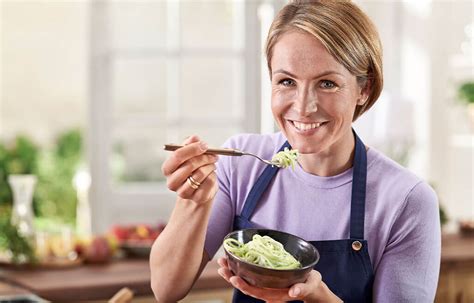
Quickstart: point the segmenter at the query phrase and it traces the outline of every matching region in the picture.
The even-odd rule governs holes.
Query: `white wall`
[[[71,127],[86,126],[87,94],[87,73],[86,54],[88,44],[86,27],[87,1],[29,1],[1,0],[0,5],[1,11],[0,22],[0,93],[0,138],[7,139],[14,137],[18,132],[30,134],[38,143],[49,143],[60,132]]]
[[[430,145],[430,177],[436,185],[441,201],[446,207],[449,215],[452,219],[451,226],[452,230],[456,227],[457,219],[474,219],[474,126],[470,129],[466,109],[458,101],[456,97],[456,89],[461,79],[474,81],[474,54],[467,56],[462,56],[461,44],[467,38],[463,30],[466,25],[474,22],[474,5],[472,1],[435,1],[432,6],[431,31],[430,35],[431,67],[431,100],[430,123],[431,136]],[[463,57],[464,67],[454,68],[452,62],[454,57]]]
[[[474,129],[470,129],[465,108],[455,99],[456,79],[464,72],[464,79],[474,79],[472,57],[464,61],[471,61],[471,67],[463,70],[454,69],[450,63],[452,57],[461,54],[461,44],[466,38],[463,31],[465,26],[473,21],[473,3],[469,1],[436,1],[358,1],[364,9],[377,25],[384,48],[384,68],[385,82],[384,95],[366,117],[362,117],[360,122],[362,131],[366,131],[369,143],[383,149],[388,142],[398,140],[401,145],[405,139],[413,143],[408,167],[418,175],[434,185],[442,204],[446,207],[449,216],[452,220],[451,230],[455,230],[457,219],[474,217],[474,172]]]

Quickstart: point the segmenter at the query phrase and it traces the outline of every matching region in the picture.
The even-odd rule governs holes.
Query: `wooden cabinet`
[[[474,237],[464,237],[457,235],[444,235],[443,238],[441,267],[437,293],[435,300],[436,303],[470,303],[474,302]]]
[[[474,260],[469,262],[463,262],[442,264],[441,268],[440,277],[438,285],[438,289],[435,302],[440,303],[470,303],[474,302]]]

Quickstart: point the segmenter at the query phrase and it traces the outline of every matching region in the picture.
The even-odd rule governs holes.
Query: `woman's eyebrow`
[[[329,71],[325,71],[318,75],[314,77],[314,79],[318,78],[332,74],[337,74],[335,75],[344,76],[340,73],[332,70],[327,70]],[[280,73],[286,74],[287,75],[293,78],[297,78],[297,76],[283,69],[277,69],[279,70],[275,70],[272,74],[273,75]]]

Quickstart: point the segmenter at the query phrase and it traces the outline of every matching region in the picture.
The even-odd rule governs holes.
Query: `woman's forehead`
[[[320,73],[328,70],[332,70],[342,74],[348,73],[347,69],[341,64],[331,55],[323,44],[315,37],[307,33],[304,33],[300,31],[291,31],[282,35],[273,47],[271,63],[272,71],[281,69],[289,71],[293,73],[309,74]]]

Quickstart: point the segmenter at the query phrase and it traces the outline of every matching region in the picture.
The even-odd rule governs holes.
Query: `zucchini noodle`
[[[235,239],[231,238],[224,240],[224,246],[226,250],[244,261],[268,268],[284,270],[287,269],[294,269],[301,268],[300,262],[294,258],[291,254],[286,251],[281,243],[268,236],[262,236],[255,234],[252,238],[252,240],[244,244]]]
[[[285,146],[284,150],[279,152],[273,156],[272,161],[276,163],[276,166],[283,168],[286,168],[290,166],[294,169],[294,166],[297,161],[298,154],[298,150],[294,149],[291,150],[286,147]]]

